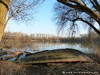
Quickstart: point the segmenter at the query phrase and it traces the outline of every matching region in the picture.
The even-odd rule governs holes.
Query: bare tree
[[[88,25],[88,27],[91,27],[99,36],[100,34],[100,32],[98,28],[96,28],[96,25],[98,24],[99,27],[100,25],[100,0],[56,0],[61,3],[58,3],[56,4],[54,9],[55,11],[55,18],[53,18],[57,20],[56,21],[60,29],[65,28],[65,26],[69,26],[68,27],[70,26],[70,28],[72,31],[72,33],[75,33],[77,28],[80,23],[77,22],[81,22],[81,25]],[[96,22],[97,24],[95,24]]]
[[[33,15],[33,13],[38,4],[43,0],[0,0],[0,42],[2,37],[2,36],[6,26],[8,22],[11,18],[14,18],[19,21],[19,20],[23,21],[22,20],[26,21],[30,19],[32,17],[29,15]]]

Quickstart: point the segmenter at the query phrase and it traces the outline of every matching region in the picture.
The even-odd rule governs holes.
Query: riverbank
[[[65,63],[53,64],[55,63],[51,64],[42,64],[38,65],[40,64],[36,65],[22,65],[24,64],[19,65],[12,62],[6,61],[0,61],[0,75],[100,75],[100,64],[96,63]]]
[[[60,62],[60,63],[58,62],[54,63],[56,62],[50,63],[51,62],[46,63],[36,64],[26,64],[20,63],[18,64],[17,62],[17,64],[13,62],[9,61],[0,61],[0,75],[100,75],[100,62],[96,61],[96,60],[100,59],[98,56],[91,54],[91,56],[89,55],[87,56],[91,57],[91,59],[95,62],[69,62],[71,63],[67,62]],[[68,50],[68,51],[64,49],[60,50],[46,51],[45,52],[44,50],[41,55],[41,52],[38,53],[36,53],[32,56],[36,56],[37,54],[38,58],[40,53],[41,56],[45,56],[46,54],[46,58],[48,55],[51,55],[59,57],[56,55],[62,52],[63,53],[66,53],[62,55],[65,55],[71,53],[70,55],[75,53],[77,55],[84,55],[84,54],[79,52],[80,51],[74,50],[76,51],[70,50]],[[52,56],[48,57],[50,58]],[[61,55],[60,56],[63,58]],[[93,57],[95,56],[96,58]],[[32,61],[31,58],[30,60]],[[77,53],[78,51],[78,54]],[[53,53],[55,54],[52,54]],[[28,59],[29,61],[29,58]]]

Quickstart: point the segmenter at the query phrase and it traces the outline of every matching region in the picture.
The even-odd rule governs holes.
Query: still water
[[[93,52],[92,49],[85,47],[84,47],[80,44],[75,43],[75,44],[61,43],[52,43],[48,42],[50,43],[46,42],[44,43],[42,42],[37,42],[33,43],[29,44],[31,45],[27,45],[22,48],[17,49],[19,48],[14,48],[10,51],[19,51],[17,50],[22,51],[29,52],[33,53],[41,51],[48,50],[60,49],[71,48],[76,49],[85,53],[89,53]]]
[[[36,42],[34,43],[28,44],[21,48],[20,47],[18,48],[13,48],[9,50],[12,52],[20,51],[23,52],[23,56],[22,54],[19,58],[22,59],[20,58],[25,58],[25,54],[26,52],[33,53],[34,53],[46,50],[50,50],[59,49],[64,49],[69,48],[76,49],[82,52],[87,53],[92,53],[93,51],[94,50],[87,47],[85,47],[80,44],[74,43],[75,44],[63,43],[56,43],[44,42],[46,43],[40,42]],[[11,61],[15,61],[16,59],[16,57],[9,59]],[[10,55],[6,55],[4,56],[8,56]]]

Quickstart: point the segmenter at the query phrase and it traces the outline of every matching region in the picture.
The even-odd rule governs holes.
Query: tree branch
[[[81,21],[85,23],[91,27],[98,35],[100,35],[100,31],[95,27],[94,26],[93,24],[81,18],[77,18],[73,20],[70,20],[74,23],[77,21]]]
[[[96,10],[100,13],[100,5],[96,5],[94,1],[92,0],[90,0],[91,3]]]
[[[84,20],[81,18],[79,18],[79,20],[87,24],[92,28],[93,28],[94,31],[99,35],[100,35],[100,31],[90,23],[88,21]]]
[[[86,6],[86,2],[85,4],[84,0],[81,0],[85,6]]]
[[[72,0],[70,1],[77,4],[75,5],[68,3],[68,1],[64,0],[56,0],[59,2],[67,6],[74,8],[78,10],[83,11],[89,15],[94,19],[100,24],[100,15],[86,6],[77,0]]]
[[[76,6],[78,5],[69,4],[71,3],[66,3],[66,1],[58,0],[57,1],[63,4],[72,8],[76,8],[76,9],[80,10],[80,7]],[[82,10],[81,9],[81,11],[82,11]]]

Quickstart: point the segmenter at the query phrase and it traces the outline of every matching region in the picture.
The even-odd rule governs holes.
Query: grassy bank
[[[48,64],[34,65],[21,65],[15,64],[11,62],[5,61],[0,61],[0,75],[99,75],[100,73],[100,64],[96,63],[66,63],[52,64]]]

